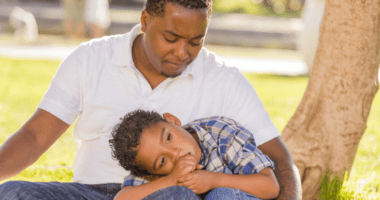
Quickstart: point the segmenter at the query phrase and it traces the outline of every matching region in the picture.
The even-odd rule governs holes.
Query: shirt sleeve
[[[79,114],[81,110],[81,98],[83,82],[83,70],[85,63],[83,56],[83,46],[79,46],[76,50],[69,55],[61,64],[53,78],[53,79],[47,91],[38,106],[38,108],[45,110],[49,112],[68,124],[72,124],[75,120]]]
[[[276,137],[280,136],[279,132],[271,120],[260,99],[252,85],[246,78],[243,74],[237,71],[231,72],[233,77],[229,81],[225,91],[225,105],[223,109],[226,116],[237,121],[250,131],[255,139],[258,146]]]
[[[258,173],[266,167],[270,167],[274,170],[274,162],[267,156],[262,153],[257,147],[251,133],[246,129],[238,124],[234,124],[237,126],[226,126],[225,130],[231,133],[231,137],[230,137],[224,141],[220,140],[219,147],[222,154],[224,154],[224,160],[227,164],[229,169],[231,170],[233,174],[251,174]]]
[[[123,187],[128,186],[136,186],[144,184],[150,182],[145,179],[141,177],[137,177],[133,175],[131,175],[131,174],[127,176],[124,180]]]

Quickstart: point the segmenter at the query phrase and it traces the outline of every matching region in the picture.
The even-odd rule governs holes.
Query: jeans
[[[205,200],[260,200],[260,199],[248,193],[241,191],[238,189],[234,189],[222,187],[218,188],[217,188],[209,192],[204,199]]]
[[[88,185],[77,183],[43,182],[10,181],[0,185],[0,200],[36,200],[34,199],[43,200],[52,200],[50,199],[58,200],[62,199],[63,200],[112,200],[121,189],[121,185],[116,183],[93,185]],[[142,199],[145,200],[201,200],[201,198],[188,188],[180,186],[172,186],[155,192]],[[254,196],[236,189],[226,188],[216,188],[208,193],[204,199],[207,200],[259,200]]]
[[[144,198],[142,199],[145,200],[196,200],[200,200],[202,199],[191,190],[185,187],[179,186],[173,186],[155,192],[151,194]],[[221,188],[217,188],[211,191],[205,196],[204,200],[261,200],[259,199],[253,195],[243,192],[238,189],[234,189],[222,187]]]
[[[14,181],[10,181],[0,185],[0,200],[15,200],[19,199],[26,200],[50,200],[54,199],[71,200],[98,200],[112,200],[117,193],[121,188],[121,184],[116,184],[112,183],[108,184],[88,185],[78,183],[42,182],[36,182]]]

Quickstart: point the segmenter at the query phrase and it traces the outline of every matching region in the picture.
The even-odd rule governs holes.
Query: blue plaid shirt
[[[226,117],[219,117],[215,116],[196,120],[183,126],[183,128],[189,132],[197,132],[200,142],[200,147],[202,152],[199,164],[203,165],[205,170],[230,174],[251,174],[258,173],[266,167],[270,167],[274,170],[274,163],[257,148],[254,138],[250,132],[235,121]],[[149,182],[143,178],[132,176],[134,175],[130,175],[125,178],[123,186],[137,186]]]

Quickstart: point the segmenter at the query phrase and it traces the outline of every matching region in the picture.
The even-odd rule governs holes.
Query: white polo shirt
[[[141,31],[141,25],[136,25],[129,33],[122,35],[116,35],[93,40],[82,44],[62,62],[49,88],[38,107],[51,113],[70,125],[77,119],[73,133],[74,140],[79,144],[73,167],[74,174],[73,181],[88,184],[121,183],[129,173],[119,166],[117,161],[112,159],[111,152],[108,141],[113,127],[120,122],[121,117],[136,109],[155,110],[161,114],[168,112],[176,116],[185,124],[195,119],[212,116],[225,116],[236,120],[252,132],[258,146],[280,135],[270,119],[255,91],[251,85],[237,68],[227,66],[213,53],[204,48],[200,52],[198,56],[185,70],[181,75],[175,78],[168,78],[153,90],[146,80],[134,65],[132,58],[132,45],[135,38]]]

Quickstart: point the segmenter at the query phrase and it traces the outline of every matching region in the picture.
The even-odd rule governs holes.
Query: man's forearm
[[[290,153],[286,146],[282,140],[281,137],[277,137],[259,146],[259,149],[271,159],[275,164],[275,168],[274,172],[279,183],[280,187],[280,193],[276,200],[297,200],[302,199],[302,192],[301,183],[298,170],[293,161]]]
[[[27,167],[31,165],[39,156],[34,155],[37,153],[30,138],[26,137],[23,135],[16,132],[16,133],[9,138],[0,148],[0,181],[11,177],[19,173]]]
[[[27,167],[33,164],[67,129],[70,125],[64,122],[50,113],[39,108],[32,117],[27,121],[25,125],[8,139],[0,148],[0,181],[13,176],[19,173]]]
[[[280,193],[278,197],[275,199],[280,200],[298,200],[302,199],[302,190],[298,171],[297,167],[295,165],[291,166],[287,166],[281,167],[278,164],[277,167],[274,171],[275,174],[280,186]]]

